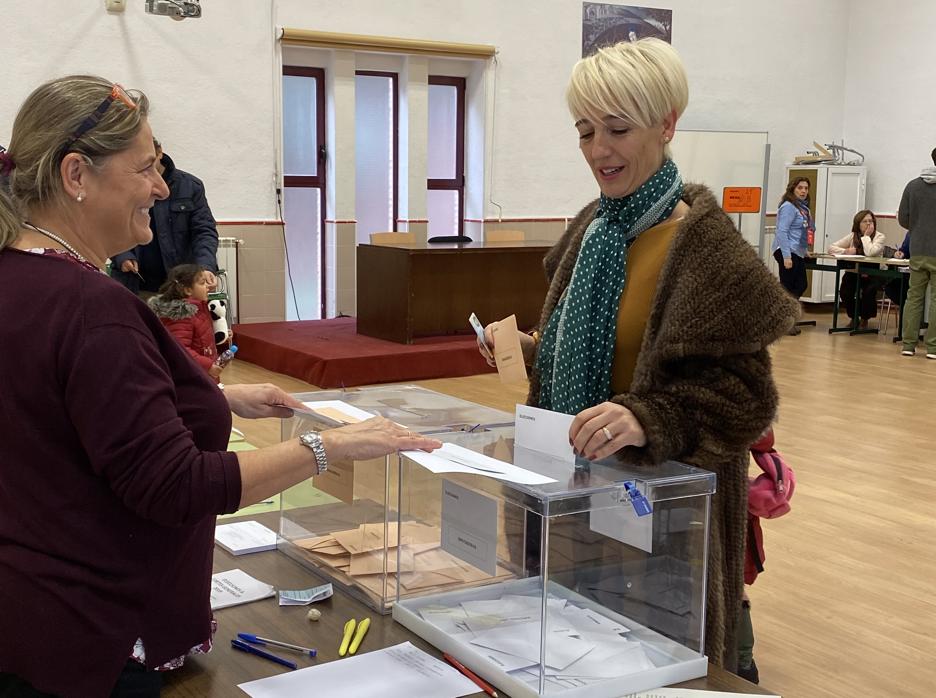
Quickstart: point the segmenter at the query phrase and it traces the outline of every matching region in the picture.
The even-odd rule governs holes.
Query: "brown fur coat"
[[[799,308],[738,232],[707,187],[686,184],[683,199],[691,208],[680,224],[663,265],[629,391],[610,398],[633,411],[648,438],[645,448],[627,447],[617,453],[620,460],[639,465],[675,460],[699,467],[717,474],[717,491],[712,500],[706,623],[706,652],[710,660],[733,670],[736,664],[736,628],[742,597],[748,479],[749,447],[773,421],[779,404],[767,346],[790,330]],[[543,328],[570,279],[584,234],[597,208],[597,200],[584,208],[543,261],[550,284],[540,323]],[[539,375],[533,371],[528,402],[537,405],[540,388]]]

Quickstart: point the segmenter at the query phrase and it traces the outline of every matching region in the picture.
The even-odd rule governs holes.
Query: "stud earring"
[[[80,192],[76,197],[76,201],[79,203],[83,202],[85,196],[83,192]]]

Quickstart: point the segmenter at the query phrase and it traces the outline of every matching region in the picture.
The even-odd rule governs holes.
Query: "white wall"
[[[167,17],[144,14],[144,0],[129,0],[125,13],[112,15],[105,12],[102,0],[43,0],[39,2],[1,1],[3,32],[0,49],[3,77],[0,83],[0,143],[8,144],[14,115],[29,92],[45,80],[71,73],[96,73],[130,88],[142,89],[151,98],[153,131],[179,167],[203,178],[215,217],[239,220],[276,219],[274,187],[273,68],[274,46],[270,0],[204,0],[204,17],[176,22]]]
[[[572,214],[597,191],[578,151],[576,136],[562,96],[571,67],[581,54],[581,1],[577,0],[448,0],[409,0],[390,13],[384,0],[346,0],[340,3],[303,0],[277,0],[277,24],[297,28],[496,45],[498,54],[493,191],[487,193],[503,206],[503,216],[562,216]],[[723,0],[719,3],[672,0],[660,4],[674,9],[673,42],[684,58],[690,77],[690,104],[680,127],[700,129],[769,131],[773,145],[768,205],[781,194],[784,163],[817,139],[841,139],[847,18],[845,0],[789,0],[782,5],[764,0]],[[485,215],[494,216],[498,210],[488,203]],[[807,34],[822,35],[823,40],[809,41]]]
[[[933,79],[933,31],[936,26],[936,4],[928,0],[894,0],[883,7],[878,1],[854,0],[849,7],[849,14],[844,122],[845,144],[865,154],[868,168],[867,206],[878,213],[896,212],[904,186],[926,166],[933,166],[930,154],[936,143],[936,91]]]
[[[42,80],[69,72],[92,71],[148,92],[154,103],[153,126],[179,165],[205,179],[214,213],[221,219],[262,219],[276,217],[273,181],[275,173],[274,85],[277,80],[272,26],[491,44],[499,48],[493,161],[494,177],[483,197],[501,203],[504,216],[568,216],[597,192],[578,150],[575,135],[562,98],[569,70],[581,53],[581,0],[409,0],[391,5],[382,0],[203,0],[204,18],[180,22],[143,14],[143,0],[131,0],[125,15],[105,14],[101,0],[45,0],[41,3],[4,1],[5,36],[0,45],[0,63],[6,67],[0,94],[0,142],[7,141],[13,114],[28,91]],[[848,5],[845,0],[789,0],[782,4],[766,0],[672,1],[661,3],[674,9],[674,44],[683,55],[690,75],[691,104],[680,125],[684,128],[769,131],[773,148],[768,206],[779,196],[784,162],[816,139],[829,140],[842,138]],[[871,2],[862,2],[858,12],[871,20]],[[486,202],[484,215],[496,215],[497,208]]]

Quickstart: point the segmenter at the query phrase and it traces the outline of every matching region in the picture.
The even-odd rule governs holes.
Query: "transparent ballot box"
[[[396,597],[397,556],[401,544],[418,541],[429,536],[428,527],[410,522],[400,523],[399,456],[364,461],[330,461],[328,471],[284,491],[281,497],[279,549],[381,613],[388,613]],[[368,416],[355,410],[383,415],[415,431],[430,433],[481,434],[499,424],[512,423],[513,415],[418,387],[403,385],[340,391],[325,391],[295,395],[312,409],[283,422],[281,436],[284,441],[310,430],[322,430]]]
[[[421,454],[401,454],[399,482],[399,526],[419,533],[399,543],[395,563],[397,602],[392,609],[393,618],[513,697],[552,695],[612,698],[706,675],[708,661],[703,653],[707,544],[710,497],[715,491],[715,474],[672,462],[656,467],[631,467],[609,460],[596,463],[559,459],[514,445],[512,427],[503,427],[481,433],[439,436],[470,450],[449,451],[459,472],[449,472]],[[553,480],[523,485],[532,478],[508,464]],[[475,458],[471,452],[496,459]]]

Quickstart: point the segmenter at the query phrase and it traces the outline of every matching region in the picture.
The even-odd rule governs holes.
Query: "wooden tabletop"
[[[555,246],[555,241],[541,240],[534,240],[505,241],[474,241],[458,243],[454,242],[434,243],[425,242],[384,244],[377,245],[370,243],[360,243],[359,246],[375,247],[416,251],[432,251],[447,250],[451,251],[466,250],[498,250],[518,248],[529,249],[547,249]]]
[[[287,670],[265,659],[231,649],[230,641],[239,632],[247,632],[317,649],[317,658],[304,658],[298,653],[270,648],[273,653],[296,661],[300,668],[338,659],[338,647],[344,623],[350,618],[371,618],[371,626],[361,646],[360,653],[408,641],[437,658],[442,656],[438,650],[387,616],[383,616],[337,590],[330,599],[313,605],[323,613],[321,619],[315,622],[307,621],[308,606],[280,607],[276,597],[219,610],[215,615],[219,625],[213,649],[209,654],[189,658],[182,669],[167,673],[162,696],[176,698],[244,696],[237,684],[275,675]],[[214,572],[238,568],[278,589],[304,589],[323,584],[322,580],[283,553],[272,551],[235,557],[215,546]],[[756,695],[769,692],[711,665],[708,677],[678,684],[687,687]],[[487,698],[480,691],[476,698]]]

